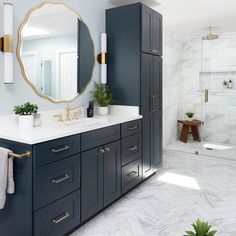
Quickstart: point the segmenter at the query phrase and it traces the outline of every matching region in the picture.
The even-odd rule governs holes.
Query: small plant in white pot
[[[34,125],[34,116],[37,112],[38,110],[38,106],[34,104],[28,102],[22,105],[15,106],[14,109],[15,114],[18,115],[18,128],[24,130],[33,129]]]
[[[195,114],[194,112],[186,112],[185,114],[188,118],[189,121],[192,121]]]
[[[101,84],[95,83],[94,98],[96,102],[99,106],[97,111],[99,115],[107,115],[109,111],[107,107],[113,103],[112,91],[108,88],[108,86],[104,84]]]

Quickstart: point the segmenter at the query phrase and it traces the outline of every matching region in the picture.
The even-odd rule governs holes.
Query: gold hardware
[[[151,98],[151,103],[152,109],[151,107],[151,112],[156,112],[157,110],[157,95],[153,95]]]
[[[52,182],[54,184],[58,184],[67,180],[71,177],[70,176],[66,174],[63,178],[57,179],[59,180],[53,179]]]
[[[133,171],[131,172],[126,176],[130,177],[135,175],[139,172]]]
[[[33,90],[38,96],[51,102],[55,104],[72,102],[73,101],[77,99],[86,89],[86,86],[81,93],[77,93],[72,99],[57,100],[51,97],[44,95],[41,94],[34,85],[27,77],[23,61],[21,57],[22,36],[22,32],[24,28],[24,27],[28,22],[30,18],[34,13],[35,11],[39,10],[43,7],[48,5],[51,6],[63,6],[73,13],[77,15],[80,20],[82,21],[82,19],[79,13],[70,7],[63,3],[57,2],[45,2],[31,9],[27,14],[25,18],[18,31],[18,35],[17,54],[17,58],[19,62],[24,80],[28,83]],[[96,55],[94,43],[92,40],[93,50],[94,57]],[[88,29],[90,36],[91,34],[89,28],[85,22],[83,20],[83,23]],[[93,63],[93,67],[91,75],[92,74],[93,74],[95,66],[95,63]],[[89,82],[87,85],[88,86]]]
[[[128,128],[129,131],[132,131],[137,129],[138,127],[136,124],[135,126],[129,127]]]
[[[105,147],[105,151],[108,152],[110,152],[110,148],[109,147]]]
[[[97,60],[99,64],[107,64],[107,53],[101,53],[97,55]]]
[[[209,99],[209,93],[208,89],[205,89],[205,103],[208,103]]]
[[[99,150],[98,151],[103,154],[105,153],[105,149],[103,148],[99,148]]]
[[[127,149],[130,151],[134,151],[138,149],[139,148],[135,145],[132,146]]]
[[[65,121],[71,121],[70,115],[70,111],[77,109],[79,110],[81,108],[79,106],[71,107],[69,107],[69,105],[65,108],[66,112],[66,117]]]
[[[27,152],[22,154],[18,154],[11,152],[7,155],[10,157],[11,157],[19,159],[26,158],[30,158],[32,154],[31,151],[27,151]]]
[[[60,114],[52,116],[55,118],[58,118],[58,122],[63,122],[63,119],[62,114]]]
[[[0,38],[0,50],[4,52],[13,52],[13,35],[4,35],[4,36]]]
[[[67,145],[65,145],[65,147],[58,149],[52,149],[53,154],[54,153],[57,153],[68,150],[69,149],[71,148]]]
[[[57,224],[63,221],[69,217],[70,217],[70,214],[67,212],[66,212],[63,217],[59,218],[61,219],[55,219],[51,221],[55,224]]]
[[[79,112],[74,112],[73,115],[72,120],[78,120],[79,118]]]

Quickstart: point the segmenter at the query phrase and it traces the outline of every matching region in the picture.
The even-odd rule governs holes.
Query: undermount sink
[[[80,118],[82,119],[67,121],[63,122],[62,124],[67,126],[74,125],[79,125],[77,126],[84,125],[94,125],[100,123],[105,122],[105,120],[100,118]]]

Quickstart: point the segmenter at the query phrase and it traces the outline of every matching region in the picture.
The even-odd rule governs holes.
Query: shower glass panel
[[[202,95],[202,120],[204,123],[201,130],[202,142],[202,148],[201,153],[205,156],[211,156],[232,159],[236,159],[236,59],[236,55],[232,55],[233,51],[228,45],[234,40],[230,34],[224,34],[219,37],[216,35],[209,35],[202,38],[202,68],[199,77],[201,85]]]

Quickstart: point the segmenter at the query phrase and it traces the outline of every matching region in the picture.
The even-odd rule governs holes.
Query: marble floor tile
[[[165,236],[183,236],[186,230],[191,229],[191,223],[199,218],[209,221],[218,232],[217,236],[236,236],[236,162],[211,158],[206,158],[189,154],[173,152],[167,152],[164,157],[164,163],[163,168],[159,170],[157,174],[144,183],[92,220],[71,235],[72,236]]]

